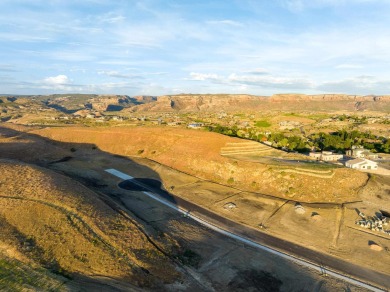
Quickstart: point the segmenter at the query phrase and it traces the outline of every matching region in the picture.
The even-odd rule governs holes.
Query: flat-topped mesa
[[[270,97],[245,94],[178,94],[176,95],[165,95],[157,97],[155,101],[137,105],[131,108],[130,111],[137,111],[142,112],[146,111],[159,112],[165,112],[174,111],[183,112],[226,111],[230,112],[237,111],[279,110],[284,110],[288,111],[295,110],[308,110],[315,111],[319,110],[332,111],[342,110],[357,111],[361,111],[365,110],[372,111],[390,111],[390,95],[377,96],[373,95],[361,96],[357,95],[337,94],[320,94],[316,95],[296,94],[276,94]],[[304,107],[301,106],[304,102]]]
[[[118,105],[125,100],[120,97],[112,96],[98,96],[100,97],[92,98],[90,99],[86,105],[86,107],[89,107],[95,110],[102,111],[108,110],[109,106],[112,105]]]
[[[212,103],[218,101],[228,102],[240,100],[241,101],[252,101],[265,100],[268,98],[264,96],[259,96],[247,94],[181,94],[177,95],[168,95],[160,96],[156,99],[159,101],[166,100],[194,100],[200,102],[208,103]]]
[[[137,96],[133,96],[132,99],[140,103],[143,103],[154,102],[158,99],[157,98],[156,96],[144,95],[141,95]]]
[[[140,106],[138,110],[165,111],[165,110],[182,111],[204,111],[227,110],[232,110],[243,107],[248,108],[254,107],[267,100],[267,97],[244,94],[180,94],[176,95],[167,95],[159,96],[156,103]]]
[[[95,110],[104,111],[120,110],[124,108],[151,102],[155,102],[156,98],[152,96],[140,96],[130,97],[126,95],[101,95],[94,97],[90,98],[85,106]]]
[[[335,94],[321,94],[317,95],[295,94],[275,94],[270,97],[269,100],[274,102],[283,101],[358,101],[381,101],[390,102],[390,96],[388,95],[379,96],[373,95],[360,96],[360,95]]]

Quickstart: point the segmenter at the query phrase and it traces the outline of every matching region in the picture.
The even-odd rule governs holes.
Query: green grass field
[[[271,125],[270,123],[264,120],[259,120],[261,121],[256,121],[255,124],[256,127],[270,127]]]

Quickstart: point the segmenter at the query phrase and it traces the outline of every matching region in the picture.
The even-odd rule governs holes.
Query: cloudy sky
[[[146,94],[157,95],[177,93],[246,93],[264,95],[289,92],[314,93],[390,94],[390,0],[167,0],[0,0],[0,94],[41,94],[74,92],[85,93],[108,93],[133,95]]]

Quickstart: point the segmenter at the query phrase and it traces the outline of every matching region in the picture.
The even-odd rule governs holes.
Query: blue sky
[[[298,92],[307,93],[390,94],[390,0],[169,0],[0,0],[0,93],[19,94],[84,93],[143,95],[157,95],[181,93],[245,93],[263,95]]]

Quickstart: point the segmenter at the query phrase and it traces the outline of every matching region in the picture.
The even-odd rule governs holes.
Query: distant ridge
[[[261,96],[245,94],[181,94],[177,95],[165,95],[157,97],[157,101],[130,108],[131,111],[154,111],[158,112],[169,111],[192,112],[207,111],[229,111],[278,110],[288,111],[292,110],[327,111],[336,111],[340,110],[357,111],[390,111],[390,95],[369,95],[363,96],[357,95],[335,94],[321,94],[317,95],[295,94],[277,94],[270,96]]]
[[[382,95],[378,96],[374,95],[367,95],[363,96],[359,95],[334,94],[322,94],[316,95],[294,94],[275,94],[270,97],[270,101],[381,101],[390,102],[390,95]]]
[[[115,111],[136,112],[219,112],[224,111],[228,112],[247,111],[322,111],[326,112],[339,111],[373,111],[390,112],[390,95],[363,95],[329,94],[305,95],[307,94],[290,93],[292,94],[275,94],[271,96],[262,96],[246,94],[180,94],[176,95],[148,96],[143,95],[131,97],[127,95],[72,94],[32,95],[0,95],[0,99],[4,102],[11,101],[10,98],[18,101],[23,99],[37,104],[58,110],[65,113],[73,113],[82,110],[88,109],[98,111]]]

